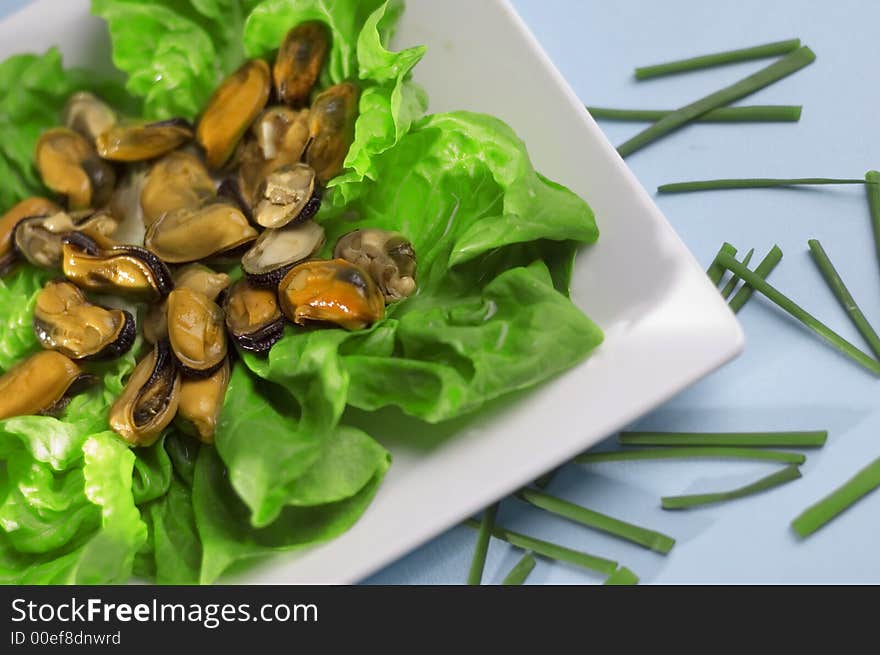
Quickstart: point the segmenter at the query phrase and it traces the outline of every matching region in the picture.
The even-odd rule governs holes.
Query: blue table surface
[[[669,512],[659,509],[659,496],[737,487],[774,470],[770,464],[705,462],[631,462],[564,466],[548,491],[603,512],[665,532],[678,540],[666,557],[602,535],[511,500],[503,502],[498,520],[506,526],[622,562],[648,583],[783,583],[880,582],[880,492],[871,495],[806,541],[798,541],[788,526],[792,518],[880,454],[880,408],[877,379],[842,357],[762,298],[756,298],[739,314],[749,341],[744,355],[636,423],[636,428],[688,431],[828,429],[831,435],[825,449],[809,452],[802,479],[762,495],[693,511]],[[742,0],[735,2],[620,0],[513,0],[516,7],[575,91],[590,105],[660,109],[685,105],[764,66],[762,61],[639,83],[631,77],[634,66],[800,36],[819,56],[813,65],[741,102],[745,104],[804,104],[804,115],[798,124],[698,125],[683,130],[628,158],[628,163],[648,190],[666,182],[724,177],[861,177],[867,169],[880,168],[880,130],[876,120],[880,99],[876,60],[880,4],[873,0]],[[743,251],[756,247],[756,261],[776,242],[786,254],[771,281],[851,341],[865,347],[816,271],[807,251],[807,239],[819,238],[869,319],[880,327],[880,273],[863,189],[857,186],[790,190],[751,190],[657,197],[659,206],[700,261],[707,265],[725,239]],[[462,583],[467,574],[476,533],[457,526],[369,578],[368,584]],[[602,579],[564,564],[539,561],[528,583],[591,584]],[[484,581],[499,583],[521,554],[493,539],[487,559]],[[605,122],[600,125],[615,145],[640,130],[643,125]],[[0,16],[27,4],[27,0],[0,0]]]

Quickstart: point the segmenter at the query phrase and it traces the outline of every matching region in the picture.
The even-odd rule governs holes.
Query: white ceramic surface
[[[572,297],[606,332],[606,341],[588,361],[536,390],[511,397],[471,419],[429,428],[395,414],[394,428],[372,433],[392,449],[395,461],[375,501],[357,525],[339,539],[307,551],[279,556],[229,581],[255,583],[348,583],[362,578],[459,521],[590,446],[645,413],[738,354],[745,343],[739,325],[674,231],[582,106],[512,8],[503,0],[410,0],[395,45],[428,44],[429,52],[416,70],[416,79],[429,90],[432,111],[464,109],[494,113],[508,122],[526,142],[535,165],[547,176],[564,184],[590,201],[602,230],[599,244],[582,252],[576,262]],[[0,24],[0,56],[36,50],[59,44],[69,64],[109,65],[108,40],[102,24],[88,16],[88,0],[40,0]]]

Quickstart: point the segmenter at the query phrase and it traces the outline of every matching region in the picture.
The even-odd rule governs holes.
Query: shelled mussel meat
[[[139,362],[129,377],[121,394],[110,408],[109,421],[111,428],[131,444],[137,446],[148,446],[154,443],[164,429],[174,419],[179,403],[181,378],[168,342],[164,340],[157,343],[147,356]]]
[[[312,260],[293,267],[280,282],[278,289],[279,299],[282,311],[288,319],[299,325],[307,325],[314,322],[332,323],[349,330],[361,329],[384,317],[385,304],[382,294],[369,274],[361,268],[342,259],[328,260]]]
[[[0,378],[0,419],[16,416],[51,413],[63,408],[67,400],[83,382],[91,380],[76,363],[61,353],[50,350],[42,350],[14,366]]]
[[[245,279],[235,284],[228,292],[225,300],[224,307],[226,325],[231,337],[239,347],[250,352],[262,353],[267,351],[282,337],[285,321],[280,309],[275,290],[254,287]]]
[[[168,295],[173,287],[173,280],[167,267],[156,255],[145,249],[137,246],[124,245],[103,249],[93,239],[79,232],[73,232],[62,239],[62,271],[67,278],[83,289],[99,293],[110,293],[137,300],[155,301]]]
[[[34,311],[33,328],[37,339],[44,348],[57,351],[74,360],[93,360],[119,357],[130,349],[135,340],[136,330],[133,316],[126,310],[105,308],[88,301],[83,293],[77,286],[66,280],[54,280],[47,283],[37,296]]]

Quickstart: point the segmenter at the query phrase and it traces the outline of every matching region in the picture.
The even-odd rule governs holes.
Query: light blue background
[[[565,467],[549,489],[552,493],[674,536],[679,542],[667,557],[609,538],[511,500],[504,502],[498,520],[509,527],[619,561],[649,583],[836,582],[880,582],[880,492],[870,496],[805,542],[798,542],[787,525],[794,516],[880,454],[880,383],[759,297],[739,313],[749,340],[745,355],[637,423],[638,428],[685,431],[828,429],[831,436],[824,450],[809,452],[802,479],[760,496],[692,511],[668,512],[659,509],[659,496],[737,487],[773,470],[772,465],[710,462],[637,462]],[[636,84],[630,72],[637,65],[800,36],[819,56],[813,66],[741,102],[745,104],[804,104],[800,124],[692,126],[630,157],[628,163],[649,190],[664,182],[719,177],[861,177],[869,168],[880,168],[880,77],[876,64],[879,48],[880,4],[874,0],[664,0],[514,0],[514,4],[580,97],[589,104],[639,108],[670,108],[689,103],[764,66],[764,61]],[[869,319],[880,328],[880,272],[863,191],[859,186],[816,189],[741,191],[658,197],[658,204],[700,261],[707,264],[725,239],[743,251],[756,247],[756,262],[776,242],[786,256],[771,282],[859,346],[865,347],[822,282],[807,253],[807,239],[819,238]],[[476,533],[459,526],[369,578],[368,583],[462,583],[466,578]],[[602,579],[568,566],[540,560],[529,583],[594,583]],[[483,579],[497,584],[518,559],[520,553],[493,539]],[[612,142],[618,145],[644,125],[605,122],[601,125]],[[24,5],[28,0],[0,0],[0,14]]]

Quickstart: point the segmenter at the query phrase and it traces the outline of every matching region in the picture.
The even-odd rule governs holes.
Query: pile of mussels
[[[353,83],[336,84],[317,94],[308,105],[328,51],[329,35],[321,22],[299,24],[287,34],[272,69],[262,60],[248,61],[217,89],[195,127],[181,119],[152,123],[121,122],[112,109],[90,93],[75,93],[64,109],[64,125],[43,133],[35,149],[36,166],[46,187],[60,196],[58,202],[37,197],[22,201],[0,219],[0,275],[10,271],[20,259],[64,273],[44,286],[36,300],[32,329],[44,349],[0,376],[0,417],[58,412],[89,376],[81,362],[120,357],[133,347],[137,332],[131,312],[90,301],[88,293],[122,297],[132,303],[143,303],[141,331],[153,350],[140,360],[109,412],[110,427],[132,445],[151,445],[175,417],[181,429],[210,444],[230,375],[228,339],[241,349],[264,354],[280,339],[286,322],[311,327],[326,325],[359,330],[384,316],[385,306],[415,292],[415,256],[411,245],[402,235],[373,229],[356,230],[340,238],[329,261],[314,258],[325,242],[324,229],[312,219],[321,205],[321,188],[341,171],[354,134],[359,92]],[[227,269],[239,260],[245,276],[238,282],[204,264]],[[133,245],[117,240],[134,225],[144,245]]]

